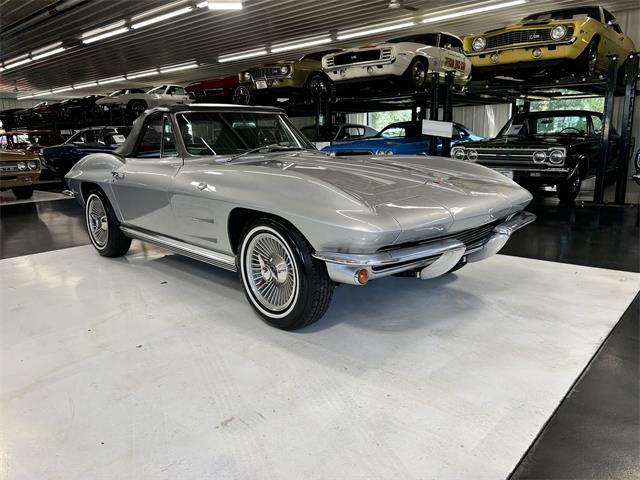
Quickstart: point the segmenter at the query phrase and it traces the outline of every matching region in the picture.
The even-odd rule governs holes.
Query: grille
[[[484,50],[490,50],[507,46],[531,43],[548,42],[554,43],[550,36],[551,28],[538,28],[534,29],[529,29],[517,30],[492,36],[486,37],[487,44]],[[565,38],[571,37],[573,35],[574,27],[572,26],[567,26],[567,34]]]
[[[18,171],[17,163],[19,162],[15,161],[5,161],[0,163],[0,172],[7,172]]]
[[[259,78],[281,77],[283,76],[280,71],[280,67],[275,66],[273,67],[260,67],[254,68],[249,70],[249,72],[254,79]]]
[[[492,234],[493,230],[497,224],[502,223],[503,220],[498,220],[491,223],[478,227],[447,235],[431,238],[421,241],[413,242],[381,248],[379,251],[387,251],[414,246],[423,245],[436,241],[452,239],[461,241],[465,245],[467,249],[475,248],[484,244]]]
[[[340,54],[334,56],[334,65],[336,66],[349,65],[347,64],[366,62],[380,60],[382,51],[379,49],[370,49],[372,50],[353,51]]]

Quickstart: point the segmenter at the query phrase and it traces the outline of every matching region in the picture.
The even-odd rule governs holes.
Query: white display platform
[[[122,259],[103,259],[86,246],[0,261],[1,297],[0,427],[2,477],[14,480],[41,478],[88,479],[407,479],[500,479],[509,474],[640,288],[638,274],[502,256],[467,266],[456,274],[430,281],[388,277],[364,287],[338,287],[328,314],[316,324],[300,332],[285,333],[262,324],[247,303],[235,275],[134,242],[134,251]]]
[[[47,191],[35,190],[31,198],[18,200],[9,189],[8,191],[0,192],[0,205],[6,205],[28,203],[57,200],[70,200],[70,197],[60,193]]]

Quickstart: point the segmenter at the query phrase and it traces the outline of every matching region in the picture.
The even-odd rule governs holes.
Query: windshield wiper
[[[248,150],[239,154],[237,154],[229,158],[228,163],[238,158],[248,155],[252,153],[261,152],[268,152],[280,150],[302,150],[302,148],[300,147],[283,145],[279,144],[272,144],[268,145],[265,145]]]

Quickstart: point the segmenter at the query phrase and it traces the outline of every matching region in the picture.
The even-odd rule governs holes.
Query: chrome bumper
[[[496,226],[488,240],[480,247],[467,251],[466,247],[460,240],[450,239],[436,241],[423,245],[369,254],[358,254],[323,252],[315,252],[314,257],[325,262],[330,278],[337,283],[357,285],[363,284],[358,280],[360,271],[366,270],[368,280],[375,279],[407,271],[417,271],[416,276],[422,279],[434,278],[446,273],[461,261],[466,254],[466,262],[476,262],[487,258],[497,253],[506,243],[513,232],[535,221],[536,215],[526,212],[522,212],[509,220]]]

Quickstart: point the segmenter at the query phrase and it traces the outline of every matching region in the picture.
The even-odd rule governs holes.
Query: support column
[[[638,53],[631,53],[627,59],[626,64],[626,74],[624,92],[624,98],[621,133],[621,142],[617,169],[617,173],[615,197],[615,203],[621,205],[625,203],[629,160],[633,154],[631,142],[633,129],[634,111],[637,79],[639,62]]]
[[[443,109],[443,122],[452,122],[453,110],[453,93],[454,71],[448,71],[445,75]],[[442,151],[441,155],[444,157],[449,157],[451,152],[451,137],[442,137]]]
[[[595,188],[593,201],[596,203],[603,203],[607,162],[610,151],[610,135],[613,118],[614,100],[617,83],[618,57],[615,54],[608,56],[609,63],[608,65],[607,84],[606,89],[603,122],[600,151],[596,172]]]
[[[431,81],[429,116],[429,120],[438,120],[439,112],[438,114],[439,102],[438,98],[439,82],[439,73],[433,73],[430,75]],[[433,156],[437,155],[438,137],[430,136],[429,154]]]

